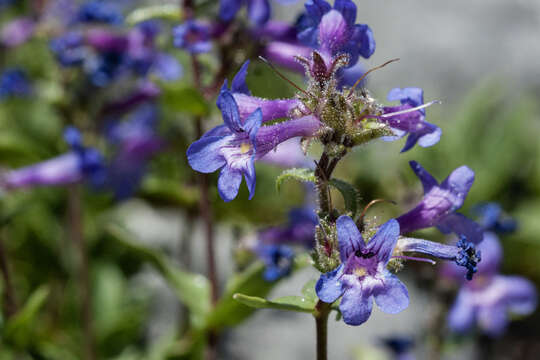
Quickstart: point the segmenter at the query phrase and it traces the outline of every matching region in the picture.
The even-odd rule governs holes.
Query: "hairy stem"
[[[323,302],[319,300],[316,306],[314,315],[316,324],[316,360],[327,360],[327,356],[328,334],[328,329],[327,327],[329,314],[331,310],[331,305]]]
[[[69,229],[70,237],[79,252],[79,278],[80,292],[81,314],[83,325],[85,359],[90,360],[95,359],[95,339],[93,329],[92,317],[91,287],[88,254],[87,248],[83,232],[83,212],[81,200],[81,189],[79,185],[69,186],[68,193]]]
[[[11,276],[6,253],[3,243],[2,233],[0,236],[0,269],[1,269],[4,286],[4,307],[6,318],[9,318],[17,312],[17,306],[14,288],[11,280]]]

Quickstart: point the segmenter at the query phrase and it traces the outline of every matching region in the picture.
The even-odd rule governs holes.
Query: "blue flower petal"
[[[423,186],[424,192],[425,193],[429,192],[433,187],[438,186],[438,183],[436,179],[416,161],[410,161],[409,164],[411,168],[416,175],[420,180]]]
[[[354,25],[357,14],[357,8],[355,4],[350,0],[336,0],[334,4],[334,9],[338,10],[343,16],[349,27],[355,26]]]
[[[249,193],[249,199],[250,201],[253,197],[255,192],[256,182],[256,176],[253,158],[252,158],[250,162],[247,165],[247,170],[246,168],[244,174]]]
[[[464,332],[471,328],[475,319],[475,312],[473,300],[465,289],[461,289],[459,293],[457,298],[449,313],[447,321],[450,329],[456,332]]]
[[[458,235],[462,235],[466,237],[468,241],[478,245],[482,241],[483,237],[483,230],[481,226],[472,220],[459,213],[448,214],[442,221],[438,223],[437,228],[442,232],[446,234],[452,232]]]
[[[400,231],[400,227],[398,222],[394,219],[391,219],[381,226],[377,232],[370,241],[367,246],[370,251],[376,254],[378,259],[385,264],[388,263],[398,239]]]
[[[206,136],[208,137],[203,137],[190,145],[186,152],[189,165],[195,170],[204,173],[211,173],[224,166],[226,162],[224,158],[220,153],[220,149],[223,144],[224,136]]]
[[[269,1],[267,0],[248,0],[248,17],[252,22],[254,24],[260,26],[265,24],[269,20],[271,11]]]
[[[464,199],[467,195],[475,179],[475,173],[469,167],[465,166],[461,166],[453,171],[441,184],[441,188],[449,190],[458,197]]]
[[[224,201],[228,202],[232,200],[237,196],[242,179],[242,172],[227,165],[223,167],[218,180],[218,190],[219,194]]]
[[[246,81],[247,72],[250,61],[248,59],[242,66],[235,76],[234,77],[231,84],[231,91],[234,93],[241,93],[247,95],[251,95],[251,93],[247,86]]]
[[[227,22],[232,21],[236,14],[239,10],[242,4],[242,0],[220,0],[220,4],[219,15],[220,19]]]
[[[357,227],[357,226],[351,218],[345,215],[343,215],[338,218],[336,222],[338,242],[340,254],[341,261],[346,262],[350,255],[359,250],[363,250],[365,247],[365,243],[360,232]]]
[[[363,294],[361,286],[355,286],[346,290],[343,296],[339,307],[342,314],[344,322],[349,325],[357,326],[367,321],[370,316],[372,311],[373,301],[371,294]]]
[[[374,298],[377,305],[383,312],[390,314],[395,314],[400,312],[407,308],[409,304],[409,295],[406,286],[394,275],[385,270],[386,273],[384,277],[384,285],[374,292]]]
[[[332,303],[338,299],[343,293],[345,289],[339,279],[343,273],[344,267],[343,263],[334,270],[325,274],[322,274],[315,287],[317,295],[321,301],[328,303]]]
[[[242,124],[240,119],[239,110],[237,105],[232,94],[228,90],[224,90],[220,92],[217,101],[217,105],[222,113],[223,118],[224,122],[231,131],[238,133],[242,131]]]

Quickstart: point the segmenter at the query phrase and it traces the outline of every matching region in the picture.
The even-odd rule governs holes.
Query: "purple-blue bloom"
[[[409,337],[397,337],[382,338],[381,343],[386,349],[390,350],[393,356],[392,359],[399,360],[414,360],[415,357],[412,351],[414,347],[414,340]]]
[[[265,264],[265,269],[262,275],[265,281],[272,282],[289,275],[292,269],[295,254],[292,248],[286,245],[278,244],[260,244],[256,247],[255,251],[258,256]]]
[[[452,232],[456,234],[465,236],[468,241],[477,244],[482,240],[482,236],[483,230],[478,224],[461,214],[456,212],[462,206],[467,195],[474,181],[474,172],[466,166],[462,166],[454,170],[441,184],[419,164],[412,160],[409,164],[422,183],[424,191],[424,196],[421,202],[413,209],[397,218],[400,225],[401,233],[404,234],[417,230],[430,227],[435,226],[442,232],[446,234]]]
[[[289,218],[288,223],[284,226],[279,226],[273,227],[260,231],[258,235],[258,240],[264,244],[285,244],[301,246],[310,249],[314,247],[314,238],[315,228],[318,223],[318,218],[313,208],[309,206],[292,209],[289,213]]]
[[[196,20],[186,20],[183,24],[176,26],[173,30],[174,46],[185,50],[192,54],[197,54],[209,52],[212,47],[211,37],[209,25]]]
[[[101,23],[115,25],[121,24],[123,21],[123,17],[121,11],[116,5],[109,1],[99,0],[94,1],[89,1],[81,5],[76,15],[75,20],[76,22],[89,23]]]
[[[500,336],[504,331],[509,321],[508,314],[527,315],[535,310],[537,303],[537,292],[533,284],[525,278],[517,276],[504,276],[498,274],[502,256],[502,249],[495,234],[486,232],[483,240],[478,246],[483,255],[483,260],[480,264],[477,276],[471,281],[463,284],[453,305],[448,316],[448,325],[453,331],[461,333],[468,331],[476,324],[485,334],[492,336]],[[459,273],[461,269],[445,269],[447,274]]]
[[[342,264],[334,270],[322,275],[316,285],[316,291],[319,298],[326,303],[333,303],[343,295],[339,308],[343,316],[344,322],[350,325],[359,325],[365,322],[371,316],[373,299],[383,312],[393,314],[398,313],[408,307],[409,301],[408,291],[403,283],[386,269],[395,247],[400,233],[399,224],[396,220],[392,219],[382,225],[366,245],[354,221],[349,216],[340,216],[336,222],[340,256]]]
[[[331,68],[333,59],[337,55],[346,53],[349,57],[349,67],[357,63],[359,56],[368,58],[375,52],[375,41],[371,29],[366,24],[355,24],[357,9],[355,4],[349,0],[336,0],[333,9],[329,3],[323,0],[310,0],[305,3],[306,12],[299,22],[299,29],[298,38],[303,44],[318,50],[325,61],[327,68]]]
[[[9,171],[0,175],[0,184],[7,189],[25,188],[37,186],[53,186],[70,184],[88,180],[95,186],[99,186],[103,184],[105,178],[105,174],[102,155],[95,149],[83,147],[81,136],[77,129],[69,127],[65,130],[64,137],[66,141],[71,147],[71,151],[65,154],[43,162],[18,169]]]
[[[243,5],[247,5],[247,14],[249,19],[254,25],[261,26],[265,24],[270,19],[271,11],[269,0],[220,0],[219,15],[220,19],[226,22],[231,22]]]
[[[473,212],[479,217],[478,221],[483,228],[487,231],[492,231],[496,233],[503,234],[511,233],[516,231],[518,225],[516,220],[504,214],[500,204],[493,202],[489,202],[487,203],[483,203],[478,205],[473,208]]]
[[[30,94],[32,89],[27,77],[24,71],[18,68],[11,68],[6,70],[0,74],[0,100],[11,97],[22,97],[26,96]]]
[[[254,194],[256,180],[255,175],[254,161],[259,159],[280,143],[293,137],[304,136],[312,136],[320,127],[320,121],[312,116],[289,120],[275,125],[261,127],[263,116],[261,109],[259,108],[245,118],[240,116],[239,108],[233,96],[228,90],[223,89],[218,99],[218,106],[222,113],[225,124],[212,129],[191,145],[187,151],[188,162],[194,170],[204,173],[211,173],[221,168],[221,172],[218,182],[218,191],[223,200],[230,201],[236,198],[243,175],[246,179],[251,199]]]
[[[147,105],[139,108],[124,122],[119,123],[112,127],[108,133],[108,140],[116,149],[112,159],[107,168],[107,184],[114,192],[117,199],[124,199],[130,197],[135,191],[139,185],[146,170],[149,161],[156,153],[163,149],[164,142],[157,134],[155,130],[157,117],[155,108],[151,105]]]
[[[9,47],[15,47],[20,45],[26,42],[34,33],[35,28],[37,24],[30,18],[26,17],[22,17],[11,21],[2,27],[0,35],[0,41],[4,46]]]
[[[442,132],[438,126],[425,121],[425,108],[409,112],[404,111],[423,105],[423,90],[419,88],[394,88],[389,92],[387,97],[389,101],[401,101],[401,106],[384,107],[383,110],[386,115],[380,118],[391,127],[396,136],[392,137],[386,137],[385,140],[392,141],[408,135],[406,142],[401,152],[409,151],[417,142],[422,147],[429,147],[439,142]],[[397,112],[404,112],[393,116],[390,115]]]

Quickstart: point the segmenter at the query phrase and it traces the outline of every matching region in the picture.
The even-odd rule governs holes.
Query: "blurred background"
[[[414,205],[423,194],[419,183],[408,167],[408,161],[417,160],[440,181],[458,166],[467,165],[476,172],[476,180],[461,212],[472,216],[471,209],[479,202],[494,201],[519,222],[517,232],[500,237],[504,248],[502,273],[525,276],[540,287],[540,66],[540,2],[532,0],[491,0],[436,2],[422,0],[398,1],[358,0],[358,22],[370,24],[378,46],[375,53],[365,64],[366,69],[398,56],[401,60],[371,74],[366,86],[377,99],[383,100],[393,87],[422,87],[426,101],[438,99],[443,103],[427,109],[427,120],[443,128],[442,140],[432,148],[417,147],[401,155],[402,142],[386,143],[377,141],[354,151],[338,166],[335,176],[352,182],[361,192],[363,205],[376,198],[396,201],[400,207],[382,203],[368,214],[375,219],[387,219]],[[90,298],[99,359],[168,359],[171,347],[179,347],[177,335],[186,324],[186,313],[174,290],[147,253],[158,254],[180,268],[205,275],[204,230],[196,211],[198,199],[196,181],[183,152],[195,134],[190,118],[197,110],[185,104],[174,85],[163,85],[163,98],[159,101],[160,125],[172,150],[155,155],[138,192],[130,199],[116,202],[109,194],[85,189],[82,198],[84,202],[84,233],[88,248],[87,259],[92,292]],[[0,235],[19,309],[32,298],[36,305],[23,307],[28,312],[7,332],[5,315],[0,321],[3,331],[0,359],[81,359],[82,318],[78,309],[80,301],[79,251],[65,230],[69,218],[66,188],[47,187],[0,194]],[[0,168],[9,169],[47,159],[66,149],[60,137],[64,123],[57,106],[66,95],[63,76],[44,39],[38,37],[13,50],[1,47],[0,65],[23,67],[34,84],[33,94],[25,98],[0,100]],[[436,318],[439,305],[433,293],[437,270],[427,264],[413,264],[399,274],[411,293],[411,306],[398,315],[386,315],[377,310],[367,323],[357,328],[330,319],[329,354],[331,359],[386,359],[390,357],[379,342],[388,335],[415,338],[414,352],[418,359],[430,358],[430,332],[434,326],[445,327],[444,318]],[[269,165],[257,164],[257,195],[249,202],[244,186],[235,201],[225,204],[211,185],[211,196],[215,214],[218,275],[222,290],[231,274],[243,266],[235,247],[258,229],[285,222],[288,210],[303,203],[303,186],[287,182],[278,193],[273,182],[282,170]],[[310,315],[260,310],[238,326],[223,333],[219,342],[220,359],[313,359],[314,325]],[[540,310],[530,316],[513,320],[504,336],[493,340],[482,336],[454,337],[445,345],[443,359],[536,359],[540,349]],[[253,61],[247,81],[254,95],[269,97],[294,96],[294,91],[260,62]],[[274,287],[269,297],[296,295],[307,281],[319,278],[316,270],[308,267],[295,272]],[[276,18],[292,21],[302,8],[301,0],[291,5],[273,4]],[[30,4],[0,8],[1,25],[28,10]],[[171,47],[165,31],[163,43],[184,66],[184,82],[191,78],[189,61],[185,55]],[[131,247],[110,226],[112,218],[133,235],[129,240]],[[208,112],[216,125],[220,122],[219,112],[212,103]],[[436,231],[423,231],[426,238],[443,241],[444,237]],[[302,76],[286,72],[296,83],[302,83]],[[145,4],[174,4],[166,1],[149,1]],[[103,97],[112,96],[116,88]]]

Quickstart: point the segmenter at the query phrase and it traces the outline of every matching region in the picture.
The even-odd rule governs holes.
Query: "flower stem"
[[[327,360],[328,331],[327,327],[329,314],[331,310],[331,305],[323,302],[319,300],[316,306],[314,315],[316,323],[316,360]]]
[[[9,318],[17,312],[17,307],[15,293],[11,278],[6,252],[3,244],[3,240],[0,233],[0,267],[2,274],[4,285],[4,305],[6,318]]]
[[[69,229],[70,237],[78,250],[80,259],[79,268],[80,302],[81,300],[81,315],[83,324],[84,338],[84,343],[85,359],[90,360],[95,359],[95,340],[92,321],[93,317],[92,315],[91,288],[88,253],[87,245],[84,238],[83,229],[83,216],[81,200],[81,190],[79,185],[73,185],[68,188]]]

